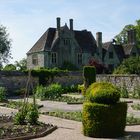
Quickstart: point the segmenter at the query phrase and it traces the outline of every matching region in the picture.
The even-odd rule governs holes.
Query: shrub
[[[23,105],[23,106],[15,115],[13,119],[14,123],[18,125],[22,125],[26,123],[25,120],[25,119],[27,112],[27,105]]]
[[[113,104],[119,101],[120,97],[120,91],[117,87],[110,83],[102,82],[95,82],[97,83],[93,83],[87,90],[86,93],[86,97],[88,101],[93,102],[107,104]]]
[[[83,108],[82,119],[83,117],[83,131],[84,135],[94,137],[107,137],[109,138],[114,137],[118,137],[123,135],[124,134],[124,130],[126,123],[127,105],[126,103],[119,103],[112,105],[94,103],[86,102],[88,103],[84,103]]]
[[[94,82],[96,81],[96,70],[94,66],[84,66],[83,73],[84,82],[85,88],[88,88],[89,86],[90,85]]]
[[[129,98],[129,93],[127,89],[127,87],[125,83],[126,82],[123,82],[123,86],[120,88],[121,92],[120,96],[123,98]]]
[[[47,87],[46,93],[45,97],[46,95],[46,98],[55,98],[60,97],[63,92],[62,86],[61,85],[56,83],[57,84],[52,84]]]
[[[37,124],[39,116],[39,113],[37,107],[35,105],[31,105],[28,107],[28,111],[26,117],[26,121],[31,124]]]
[[[46,94],[47,88],[42,86],[42,85],[38,86],[37,86],[35,90],[35,96],[40,99],[44,99],[46,96]]]
[[[5,101],[6,101],[6,88],[4,87],[0,87],[0,102]]]
[[[73,84],[74,85],[69,86],[65,86],[61,88],[63,88],[63,93],[67,93],[76,92],[78,91],[78,86]]]
[[[38,85],[35,91],[35,94],[37,98],[44,99],[51,99],[55,98],[60,97],[63,92],[62,86],[61,85],[56,83],[57,84],[52,84],[47,87],[39,86]]]
[[[78,92],[82,93],[84,96],[85,90],[84,84],[80,85],[78,85]]]

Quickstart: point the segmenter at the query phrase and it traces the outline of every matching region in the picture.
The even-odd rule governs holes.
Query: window
[[[52,54],[51,52],[51,58],[52,64],[56,64],[57,60],[57,53],[53,52]]]
[[[109,52],[109,58],[112,59],[113,57],[113,52]]]
[[[68,39],[64,39],[64,45],[70,45],[70,40]]]
[[[81,66],[82,62],[82,53],[78,53],[78,64],[80,64]]]
[[[37,65],[38,65],[38,55],[37,54],[33,54],[32,57],[32,64]]]

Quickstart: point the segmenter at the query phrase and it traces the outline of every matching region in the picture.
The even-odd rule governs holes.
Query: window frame
[[[51,55],[51,63],[53,64],[57,64],[57,53],[56,52],[52,52]]]
[[[32,57],[32,64],[34,65],[38,65],[38,54],[33,54]]]
[[[77,56],[77,61],[78,65],[82,65],[83,60],[82,59],[82,53],[78,53]]]

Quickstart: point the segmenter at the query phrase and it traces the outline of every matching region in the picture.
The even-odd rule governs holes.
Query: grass
[[[57,111],[49,112],[45,112],[42,114],[47,115],[61,118],[66,119],[77,121],[81,122],[82,120],[82,112],[80,111],[71,112],[67,112],[56,110]],[[126,123],[127,121],[127,125],[129,125],[140,124],[140,118],[136,118],[132,115],[134,114],[129,114],[131,115],[127,116]]]
[[[140,104],[135,104],[131,105],[132,109],[136,110],[140,110]]]

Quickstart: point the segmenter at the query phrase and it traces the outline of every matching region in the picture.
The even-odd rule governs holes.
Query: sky
[[[136,20],[140,19],[140,0],[0,0],[0,22],[3,26],[7,27],[7,31],[9,34],[9,38],[12,39],[11,53],[13,58],[10,63],[21,60],[22,58],[26,58],[26,54],[29,50],[49,27],[56,27],[56,17],[60,17],[62,27],[66,22],[69,26],[69,20],[71,17],[74,21],[74,30],[82,30],[86,29],[92,32],[95,38],[96,36],[96,32],[102,32],[103,36],[103,42],[109,41],[122,30],[125,25],[131,24],[135,24]]]

